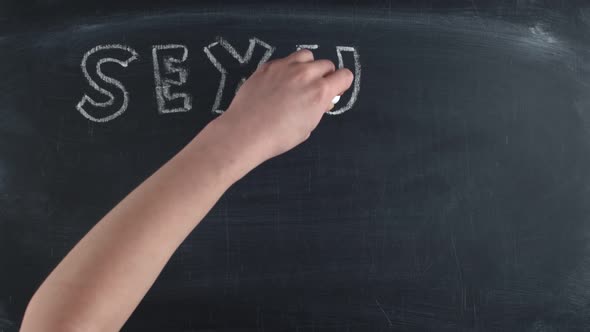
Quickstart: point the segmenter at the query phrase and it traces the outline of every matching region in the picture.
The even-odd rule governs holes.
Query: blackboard
[[[351,108],[326,116],[308,141],[287,154],[267,162],[231,188],[177,252],[123,330],[132,331],[570,331],[590,329],[590,76],[590,8],[580,2],[545,4],[539,1],[393,2],[306,2],[296,9],[289,4],[169,2],[165,4],[132,1],[120,6],[115,2],[14,2],[3,3],[0,27],[0,331],[16,331],[29,298],[47,274],[71,248],[114,204],[180,149],[226,105],[241,80],[272,50],[269,59],[287,55],[298,47],[312,47],[316,56],[330,59],[360,73],[356,92],[349,91],[338,105]],[[101,84],[96,68],[99,64],[104,75],[117,80],[124,89],[109,86],[113,104],[92,109],[84,96],[103,103],[110,99],[92,87],[84,74],[84,56],[89,76]],[[158,105],[163,89],[176,94]],[[239,56],[233,56],[224,46],[230,45]]]

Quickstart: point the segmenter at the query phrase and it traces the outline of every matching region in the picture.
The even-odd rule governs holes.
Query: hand
[[[353,74],[347,69],[335,70],[334,64],[328,60],[315,60],[311,51],[304,49],[292,54],[285,58],[279,59],[263,64],[241,87],[226,112],[215,121],[223,123],[233,139],[245,144],[257,157],[259,163],[290,150],[307,139],[318,124],[323,115],[334,106],[331,102],[334,97],[341,94],[349,88],[353,80]]]

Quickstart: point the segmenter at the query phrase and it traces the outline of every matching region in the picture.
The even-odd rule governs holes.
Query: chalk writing
[[[334,115],[338,115],[343,113],[350,109],[355,103],[357,98],[360,91],[360,86],[361,68],[358,53],[354,47],[342,46],[336,46],[336,51],[338,59],[338,69],[344,68],[343,52],[349,52],[352,54],[354,61],[354,80],[352,86],[353,87],[351,95],[347,103],[342,107],[329,112],[327,114]],[[302,44],[296,46],[296,50],[307,49],[313,50],[319,48],[319,45],[315,44]],[[336,102],[340,101],[340,97],[339,99],[334,98]]]
[[[83,58],[81,64],[81,68],[84,75],[91,87],[109,99],[104,102],[98,102],[85,94],[76,106],[76,108],[83,116],[92,121],[99,122],[107,122],[116,118],[122,114],[127,108],[129,101],[129,94],[121,82],[104,74],[101,68],[102,64],[109,62],[113,62],[125,67],[135,60],[139,57],[136,51],[129,47],[118,44],[112,44],[108,45],[100,45],[93,48],[86,53]],[[95,71],[92,73],[97,75],[99,79],[108,85],[112,85],[118,88],[123,98],[121,106],[112,113],[112,107],[114,104],[115,98],[112,92],[100,86],[87,70],[87,61],[95,58],[99,58],[96,64]],[[113,57],[104,57],[109,54],[113,54],[118,52],[122,59],[118,59]],[[88,103],[93,106],[93,110],[86,105]],[[108,115],[99,116],[100,113],[104,113]],[[90,114],[95,112],[95,116]]]
[[[104,123],[112,120],[124,113],[129,104],[129,92],[120,81],[103,73],[101,65],[111,62],[126,68],[132,62],[140,58],[138,53],[128,46],[117,44],[97,45],[84,54],[80,65],[83,74],[92,89],[99,94],[107,98],[100,103],[85,93],[75,108],[86,118],[91,121]],[[222,113],[228,106],[233,94],[225,92],[229,89],[235,94],[248,76],[264,63],[268,61],[275,51],[275,47],[255,37],[250,38],[247,49],[240,54],[235,47],[222,37],[217,37],[216,40],[203,48],[206,57],[220,74],[216,95],[211,108],[213,113]],[[189,53],[187,46],[179,44],[152,45],[153,75],[157,108],[159,115],[192,111],[193,99],[191,93],[180,91],[186,85],[189,73],[188,62]],[[346,63],[355,75],[351,91],[345,94],[342,99],[348,98],[347,102],[340,107],[330,112],[331,115],[339,115],[349,110],[355,105],[360,91],[361,73],[360,57],[356,48],[351,46],[336,46],[337,68],[344,68]],[[319,44],[298,44],[295,49],[319,49]],[[228,68],[237,68],[230,63],[235,60],[240,67],[229,72]]]
[[[178,87],[186,83],[188,73],[187,69],[178,65],[187,60],[188,54],[187,48],[183,45],[169,44],[171,45],[155,45],[152,49],[152,54],[154,70],[154,76],[156,96],[158,107],[158,112],[161,114],[170,113],[187,112],[192,109],[192,97],[186,93],[171,93],[172,86]],[[181,57],[174,57],[170,55],[163,56],[163,70],[161,69],[160,62],[160,53],[164,51],[181,51]],[[184,104],[180,107],[173,108],[167,107],[167,103],[181,98]],[[171,75],[176,73],[177,80],[168,76],[163,78],[163,75]]]
[[[315,44],[303,44],[301,45],[297,45],[296,47],[297,51],[301,50],[302,49],[308,49],[312,50],[314,49],[318,49],[319,45]]]
[[[338,115],[343,113],[352,108],[352,107],[356,102],[358,95],[360,91],[361,69],[360,61],[358,52],[354,47],[342,46],[336,46],[336,48],[338,59],[338,69],[344,68],[343,56],[343,52],[351,52],[353,56],[354,62],[354,80],[352,84],[352,92],[350,98],[345,106],[332,111],[327,113],[333,115]]]

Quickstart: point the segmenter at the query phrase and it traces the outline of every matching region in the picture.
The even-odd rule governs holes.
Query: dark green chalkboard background
[[[356,105],[343,115],[326,117],[308,141],[292,151],[261,166],[229,190],[195,232],[182,245],[124,329],[128,331],[569,331],[590,330],[590,151],[588,131],[590,108],[590,6],[583,2],[495,1],[437,2],[339,1],[290,3],[198,2],[87,2],[57,1],[40,2],[4,1],[0,7],[0,331],[16,331],[29,298],[47,274],[69,250],[114,204],[183,146],[215,115],[210,112],[219,77],[202,50],[219,35],[244,51],[249,37],[257,37],[276,47],[275,58],[292,52],[296,44],[319,43],[318,56],[336,60],[335,45],[349,45],[358,48],[362,67],[361,91]],[[126,69],[112,65],[104,70],[121,80],[130,92],[129,108],[121,117],[104,124],[89,122],[74,107],[89,88],[79,68],[83,54],[95,45],[118,42],[135,48],[141,58]],[[151,45],[177,42],[188,47],[190,74],[186,89],[196,98],[191,113],[158,115],[154,96]]]

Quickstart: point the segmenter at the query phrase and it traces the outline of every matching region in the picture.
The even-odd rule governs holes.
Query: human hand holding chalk
[[[241,86],[226,112],[212,121],[172,159],[131,193],[110,212],[82,239],[53,271],[32,298],[27,308],[21,328],[22,332],[63,331],[63,326],[73,326],[69,330],[84,331],[93,326],[98,330],[113,331],[120,330],[181,242],[203,218],[227,189],[235,182],[264,161],[289,150],[307,139],[326,112],[353,83],[353,74],[347,69],[336,69],[334,64],[327,60],[314,60],[310,50],[301,50],[285,58],[274,60],[263,65]],[[153,238],[159,239],[155,247]]]
[[[332,111],[335,106],[335,105],[340,99],[340,95],[335,96],[331,101],[331,104],[328,110],[326,111],[328,112]]]
[[[285,58],[271,61],[264,64],[241,86],[228,109],[218,120],[230,125],[232,133],[241,134],[235,139],[258,151],[252,154],[262,157],[258,163],[289,150],[307,139],[324,114],[330,111],[339,100],[341,95],[350,87],[353,80],[353,74],[346,68],[337,69],[332,61],[323,59],[315,60],[312,52],[306,49],[302,49]],[[260,119],[267,119],[263,123]]]

